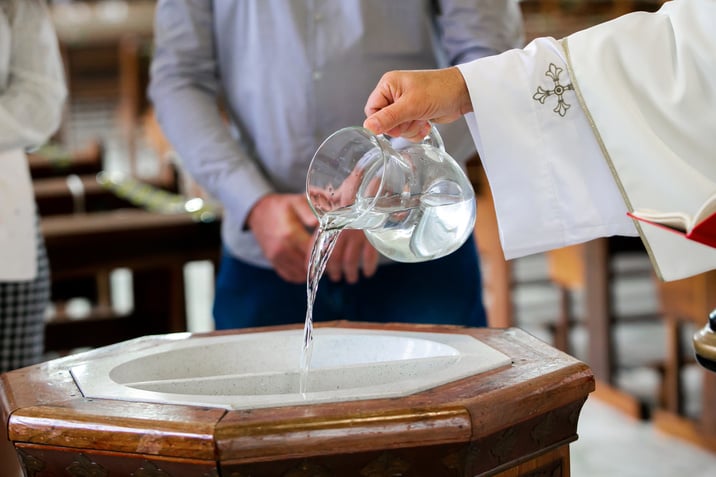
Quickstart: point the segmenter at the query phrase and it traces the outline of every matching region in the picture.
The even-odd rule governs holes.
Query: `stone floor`
[[[636,421],[625,416],[620,412],[598,400],[590,398],[584,406],[578,426],[579,439],[571,447],[571,471],[573,477],[704,477],[716,475],[716,455],[669,436],[663,434],[653,428],[648,421]]]
[[[579,440],[572,445],[572,475],[576,477],[672,477],[679,476],[702,477],[716,475],[716,453],[708,452],[675,438],[667,436],[654,429],[648,420],[635,420],[591,396],[584,407],[579,424]],[[617,327],[617,341],[623,351],[618,358],[623,367],[618,379],[622,387],[650,404],[654,401],[658,377],[652,369],[641,364],[652,362],[662,355],[663,331],[657,322]],[[551,340],[547,325],[555,318],[558,308],[558,292],[546,283],[515,288],[514,297],[517,325],[547,342]],[[213,297],[213,268],[208,262],[196,262],[186,266],[187,300],[190,331],[207,331],[212,329],[211,304]],[[107,146],[106,167],[112,169],[126,169],[125,154],[113,130],[113,118],[111,114],[97,114],[95,106],[84,108],[80,105],[75,111],[79,120],[70,131],[72,141],[79,146],[86,138],[101,137]],[[617,284],[616,298],[626,297],[621,306],[635,306],[647,309],[657,306],[652,282],[634,280]],[[545,258],[538,255],[513,262],[516,277],[532,277],[546,274]],[[118,308],[131,306],[131,298],[124,292],[131,277],[125,270],[117,270],[111,279],[117,284],[114,302]],[[699,370],[694,367],[685,377],[690,413],[698,412]],[[571,336],[575,356],[584,360],[587,339],[583,328],[576,326]],[[140,150],[140,164],[144,173],[151,174],[154,162],[149,151]],[[579,316],[580,297],[576,296],[574,302]]]

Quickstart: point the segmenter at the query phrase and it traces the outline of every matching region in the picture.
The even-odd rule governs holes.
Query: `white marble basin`
[[[510,364],[508,356],[467,335],[455,334],[333,328],[317,328],[314,333],[314,349],[305,393],[299,393],[301,373],[302,330],[272,331],[232,335],[185,338],[187,334],[180,334],[153,347],[134,352],[120,353],[91,361],[71,368],[71,373],[85,397],[220,407],[231,409],[242,409],[403,396]]]

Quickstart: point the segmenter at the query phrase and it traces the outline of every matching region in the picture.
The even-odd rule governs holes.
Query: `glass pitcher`
[[[475,195],[471,184],[462,168],[445,150],[442,140],[436,128],[432,127],[430,133],[419,143],[374,134],[362,127],[349,127],[337,131],[327,138],[316,151],[308,170],[306,185],[307,199],[324,230],[361,229],[374,247],[385,256],[398,262],[420,262],[442,257],[458,249],[472,233],[476,215]]]

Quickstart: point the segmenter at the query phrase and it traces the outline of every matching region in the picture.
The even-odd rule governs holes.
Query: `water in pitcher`
[[[368,213],[377,215],[385,221],[378,227],[367,227],[364,232],[369,241],[380,251],[401,262],[420,262],[447,255],[461,246],[466,232],[472,229],[474,221],[474,199],[467,200],[459,196],[435,194],[423,194],[410,197],[406,204],[405,200],[396,201],[389,198],[379,200],[377,205]]]

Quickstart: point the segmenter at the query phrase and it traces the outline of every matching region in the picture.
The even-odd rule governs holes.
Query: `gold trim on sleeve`
[[[571,57],[568,42],[568,36],[558,41],[562,46],[565,53],[568,73],[578,101],[584,112],[594,135],[605,158],[610,170],[629,212],[633,212],[634,209],[619,177],[613,162],[590,112],[585,102],[572,67]],[[634,222],[638,233],[645,247],[652,264],[659,279],[663,281],[663,276],[648,241],[645,236],[640,223],[635,220]]]

